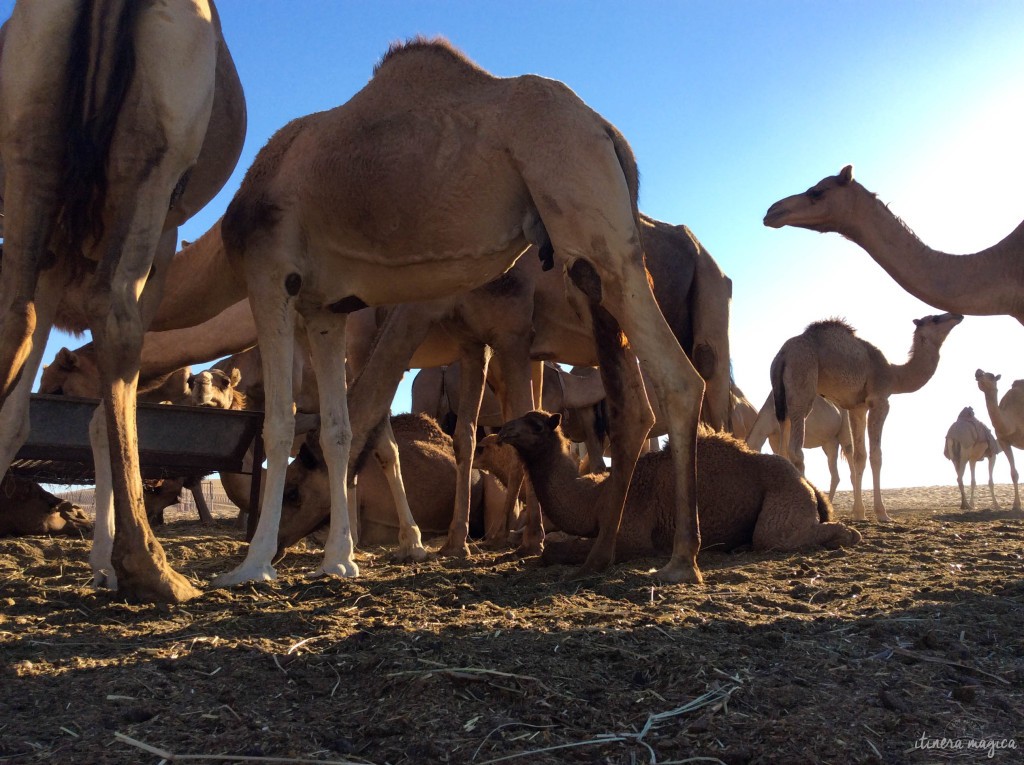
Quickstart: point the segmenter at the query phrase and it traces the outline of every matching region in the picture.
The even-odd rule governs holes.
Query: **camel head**
[[[185,480],[181,478],[162,478],[160,479],[147,479],[143,481],[143,498],[147,516],[151,525],[162,525],[164,521],[164,510],[168,507],[178,504]]]
[[[768,210],[763,221],[764,225],[773,228],[792,226],[822,232],[840,231],[840,224],[851,217],[856,191],[864,191],[860,185],[853,181],[853,165],[846,165],[837,176],[827,177],[803,193],[787,197],[774,203]]]
[[[562,438],[559,429],[561,421],[561,415],[557,413],[551,414],[541,411],[532,411],[523,416],[508,422],[502,427],[498,434],[498,443],[512,445],[525,458],[529,455],[548,447],[553,443],[558,444]]]
[[[331,500],[328,470],[319,443],[319,429],[308,431],[296,457],[288,467],[286,472],[280,523],[278,531],[278,548],[274,561],[282,559],[287,549],[329,521]]]
[[[963,409],[958,416],[958,419],[975,419],[975,414],[972,406],[968,406],[963,408]]]
[[[920,343],[933,345],[937,348],[941,346],[952,329],[963,321],[964,317],[960,314],[946,313],[939,315],[931,315],[915,320],[914,345],[916,346]]]
[[[520,460],[514,448],[502,442],[498,434],[490,434],[478,442],[473,459],[473,467],[480,470],[484,470],[504,480],[508,477],[513,467]]]
[[[46,394],[74,396],[92,398],[100,398],[100,375],[92,347],[90,343],[74,352],[66,348],[61,348],[52,363],[43,369],[38,392]]]
[[[978,386],[981,391],[986,393],[990,392],[997,393],[997,382],[1001,379],[1001,375],[995,375],[977,368],[975,375]]]
[[[191,390],[190,403],[194,406],[227,409],[242,409],[245,405],[245,396],[236,389],[242,379],[238,369],[233,369],[230,375],[221,370],[214,368],[192,376],[189,381]]]

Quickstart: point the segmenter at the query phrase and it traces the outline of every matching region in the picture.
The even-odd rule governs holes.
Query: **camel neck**
[[[1024,299],[1020,289],[1024,276],[1024,222],[999,243],[973,254],[954,255],[934,250],[926,245],[874,195],[859,187],[862,192],[856,195],[855,214],[836,230],[860,246],[906,290],[925,302],[942,310],[969,315],[1012,315],[1024,324]]]
[[[927,343],[915,337],[907,362],[901,365],[890,365],[893,381],[893,393],[907,393],[917,391],[929,381],[936,371],[940,355],[939,348],[931,343]]]
[[[995,390],[982,389],[988,413],[993,427],[997,434],[1007,432],[1007,428],[1001,411],[998,404],[998,392]]]
[[[577,465],[568,453],[567,442],[563,439],[546,444],[542,448],[527,454],[519,452],[544,512],[562,531],[574,535],[591,537],[597,535],[597,504],[603,477],[589,476],[580,478]]]

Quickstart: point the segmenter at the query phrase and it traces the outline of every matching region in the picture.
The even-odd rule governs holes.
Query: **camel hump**
[[[804,333],[813,333],[839,331],[851,335],[855,335],[857,330],[844,319],[839,317],[829,317],[831,318],[813,322],[806,327]]]
[[[431,37],[419,35],[404,41],[393,42],[374,67],[373,72],[374,77],[395,68],[397,63],[410,64],[417,67],[424,67],[424,60],[433,62],[435,66],[450,67],[488,76],[492,76],[470,59],[447,39],[441,36]]]
[[[407,413],[392,417],[391,422],[392,430],[397,440],[419,441],[432,443],[449,450],[454,450],[453,442],[450,436],[443,431],[435,419],[424,413]]]
[[[1024,388],[1024,380],[1020,379],[1013,381],[1011,388],[1015,389],[1020,388]]]
[[[87,236],[99,240],[103,231],[102,215],[107,188],[106,168],[117,122],[133,77],[135,64],[134,31],[142,3],[123,0],[116,9],[109,4],[82,4],[73,29],[67,65],[63,101],[67,147],[58,197],[64,202],[57,220],[56,243],[58,253],[65,258],[77,259]]]

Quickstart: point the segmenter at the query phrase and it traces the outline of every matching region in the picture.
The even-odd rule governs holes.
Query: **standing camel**
[[[1018,484],[1018,472],[1015,466],[1012,448],[1024,448],[1024,380],[1015,380],[1002,399],[998,401],[997,383],[1001,376],[978,369],[975,374],[979,389],[983,392],[990,419],[997,439],[1009,463],[1014,490],[1013,516],[1023,516]]]
[[[861,495],[861,485],[865,463],[865,426],[870,440],[870,459],[873,477],[874,511],[878,521],[890,521],[881,498],[880,474],[882,461],[881,444],[882,429],[889,410],[889,396],[919,390],[933,376],[938,364],[940,347],[952,329],[964,319],[958,314],[943,314],[914,320],[915,328],[909,360],[903,365],[890,364],[878,348],[858,337],[852,327],[838,319],[811,323],[803,333],[786,341],[771,364],[771,378],[776,417],[781,425],[783,453],[803,472],[804,422],[812,407],[816,394],[825,396],[849,412],[854,446],[853,474],[854,520],[865,520],[865,510]]]
[[[944,456],[952,461],[957,475],[957,481],[961,496],[960,510],[973,510],[976,484],[975,475],[976,462],[987,457],[989,465],[989,486],[993,509],[998,509],[999,505],[994,493],[993,469],[1000,446],[986,425],[976,418],[973,408],[969,406],[963,409],[954,423],[950,426],[945,437]],[[971,485],[971,492],[969,501],[965,491],[963,479],[964,469],[968,463],[970,467]]]
[[[240,83],[221,34],[218,15],[210,0],[167,0],[160,4],[110,1],[78,4],[19,1],[5,26],[0,71],[0,152],[4,165],[5,249],[0,295],[0,399],[25,400],[52,324],[71,331],[91,330],[104,382],[103,413],[96,418],[112,435],[109,461],[102,456],[95,468],[111,473],[114,501],[116,532],[111,551],[112,568],[96,578],[133,600],[184,601],[199,593],[187,580],[171,569],[145,518],[135,424],[135,389],[142,336],[156,309],[180,226],[222,187],[237,161],[244,135],[245,113]],[[73,292],[84,295],[83,312],[70,316],[60,304]]]
[[[829,498],[832,502],[840,480],[837,460],[841,451],[851,468],[851,482],[854,481],[853,441],[849,414],[820,395],[816,396],[804,423],[804,448],[821,448],[826,456],[830,473]],[[754,451],[760,451],[767,439],[774,454],[782,454],[781,427],[775,416],[774,396],[769,394],[744,440]]]
[[[245,273],[263,359],[267,406],[265,432],[268,472],[260,521],[243,563],[215,580],[218,585],[272,578],[287,461],[292,439],[291,365],[296,328],[304,328],[321,395],[321,446],[330,469],[331,523],[323,561],[316,574],[356,576],[345,489],[350,453],[362,454],[370,429],[382,422],[403,370],[391,368],[382,376],[372,356],[346,396],[346,314],[361,307],[435,299],[484,285],[504,273],[531,243],[554,248],[597,319],[597,344],[603,363],[622,366],[622,387],[614,389],[624,425],[617,433],[616,487],[601,509],[601,533],[584,570],[600,571],[610,564],[629,480],[651,417],[637,367],[626,348],[641,359],[672,422],[678,522],[672,557],[659,574],[668,581],[699,581],[694,455],[703,381],[686,357],[658,309],[644,270],[636,203],[638,178],[632,153],[621,134],[561,83],[533,76],[496,79],[444,41],[417,40],[392,46],[376,67],[370,82],[345,105],[288,123],[260,152],[224,216],[223,231],[228,253]],[[485,370],[487,358],[481,353],[473,363]]]
[[[929,248],[881,201],[853,178],[853,167],[848,165],[836,176],[827,177],[803,193],[785,198],[771,205],[764,218],[764,225],[774,228],[793,226],[820,232],[837,232],[859,245],[909,293],[940,310],[967,315],[1009,315],[1024,323],[1024,276],[1019,265],[1024,258],[1024,223],[995,245],[971,255],[952,255]]]

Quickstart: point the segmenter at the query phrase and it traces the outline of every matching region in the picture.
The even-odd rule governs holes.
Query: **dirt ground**
[[[865,541],[853,550],[782,554],[702,554],[703,587],[661,586],[650,574],[662,559],[620,564],[601,579],[571,581],[570,570],[481,552],[469,561],[434,561],[404,568],[389,563],[385,549],[360,552],[361,579],[306,580],[315,552],[289,555],[276,582],[213,592],[182,606],[132,606],[90,589],[86,540],[0,539],[0,763],[158,763],[172,755],[231,755],[223,761],[402,763],[913,763],[959,761],[1024,762],[1024,523],[1001,511],[960,512],[955,487],[886,492],[894,525],[858,524]],[[201,582],[237,561],[244,548],[227,520],[211,529],[180,519],[159,531],[174,566]],[[848,516],[849,496],[839,495],[836,509]]]

